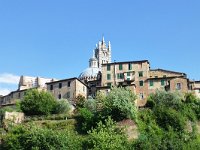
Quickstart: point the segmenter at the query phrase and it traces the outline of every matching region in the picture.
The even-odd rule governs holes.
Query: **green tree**
[[[78,95],[75,100],[76,107],[79,108],[83,108],[86,101],[86,98],[84,96],[80,95]]]
[[[59,149],[60,150],[64,150],[68,149],[73,150],[77,150],[82,149],[82,141],[76,133],[69,131],[63,130],[61,131],[44,128],[39,127],[34,124],[24,126],[22,125],[14,127],[13,128],[3,139],[3,149],[6,150],[55,150]]]
[[[110,115],[113,119],[117,121],[122,120],[125,118],[136,119],[137,114],[137,110],[135,104],[136,97],[130,89],[121,87],[113,87],[111,90],[111,91],[106,97],[103,103],[104,103],[103,110],[108,117]]]
[[[115,150],[117,149],[122,150],[127,149],[128,145],[127,139],[123,132],[119,129],[116,127],[115,123],[110,117],[106,120],[105,119],[105,124],[101,123],[103,122],[99,122],[96,128],[88,132],[89,136],[89,138],[87,142],[86,141],[87,149],[104,150]]]
[[[46,115],[51,113],[55,107],[56,103],[56,101],[54,97],[48,92],[43,91],[39,91],[36,89],[32,89],[27,91],[22,101],[21,102],[21,108],[23,112],[27,115]]]
[[[68,113],[70,111],[71,107],[67,99],[60,99],[62,100],[57,100],[55,106],[54,111],[53,109],[53,113],[58,114]]]

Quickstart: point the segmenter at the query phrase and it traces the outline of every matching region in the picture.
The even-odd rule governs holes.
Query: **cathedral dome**
[[[90,67],[86,69],[79,75],[79,79],[84,80],[85,79],[89,80],[92,79],[96,79],[98,74],[100,70],[99,68],[95,67]]]

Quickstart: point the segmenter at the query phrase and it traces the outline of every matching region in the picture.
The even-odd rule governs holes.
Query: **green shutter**
[[[119,64],[119,70],[123,70],[123,68],[122,64]]]
[[[121,74],[117,73],[117,79],[120,79],[120,75]]]
[[[131,69],[132,71],[132,64],[130,62],[128,66],[130,71]]]
[[[108,64],[107,67],[107,71],[110,71],[110,64]]]
[[[107,74],[107,80],[110,80],[111,79],[111,75],[109,74]]]
[[[139,77],[143,77],[143,72],[141,70],[139,73]]]
[[[107,86],[111,87],[111,83],[107,83]]]
[[[153,84],[153,80],[148,81],[150,82],[150,86],[153,86],[154,82]]]
[[[127,72],[127,76],[130,76],[130,72]]]
[[[165,80],[162,79],[161,81],[161,85],[164,86],[165,84]]]
[[[124,79],[124,74],[122,73],[120,73],[120,79]]]
[[[143,81],[139,81],[139,85],[142,86],[144,85]]]

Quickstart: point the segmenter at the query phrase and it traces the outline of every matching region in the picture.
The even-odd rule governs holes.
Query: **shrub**
[[[179,131],[184,132],[185,127],[186,123],[186,119],[182,114],[175,110],[171,108],[163,107],[157,107],[157,108],[154,113],[156,117],[157,124],[164,129],[167,130],[170,128],[172,128],[176,131]]]
[[[55,98],[49,93],[44,91],[39,91],[36,89],[32,89],[27,91],[22,101],[21,102],[21,108],[23,112],[27,115],[47,115],[53,112],[53,108],[55,108],[56,102]]]
[[[71,108],[69,103],[68,100],[64,99],[60,99],[62,100],[57,100],[55,106],[54,111],[53,109],[53,113],[57,114],[68,113],[69,112]]]
[[[182,108],[183,102],[182,104],[183,99],[183,95],[181,93],[175,92],[158,91],[157,91],[155,92],[157,93],[152,94],[148,97],[148,101],[152,101],[151,103],[155,104],[154,105],[154,107],[159,106],[159,107],[162,106],[168,107],[178,110]]]
[[[128,145],[127,139],[123,132],[119,129],[116,127],[115,123],[110,117],[106,120],[105,119],[105,124],[101,123],[103,122],[99,122],[96,128],[91,130],[88,132],[89,136],[89,138],[87,142],[86,143],[86,149],[90,149],[109,150],[119,149],[120,150],[127,149]]]
[[[87,133],[87,131],[91,129],[94,124],[94,115],[89,109],[85,108],[80,108],[79,111],[79,116],[77,118],[78,124],[77,124],[79,128],[78,130],[83,133]]]
[[[75,103],[76,103],[76,107],[79,108],[83,108],[85,103],[86,99],[84,96],[80,95],[79,94],[76,98]]]
[[[104,111],[106,115],[106,112],[108,116],[110,115],[114,120],[119,121],[124,119],[125,118],[136,119],[137,113],[136,115],[137,111],[135,105],[135,101],[136,97],[132,92],[132,91],[126,88],[120,87],[119,88],[115,87],[113,88],[112,88],[110,93],[106,96],[104,103]]]
[[[62,150],[69,149],[73,150],[77,150],[82,149],[82,141],[76,134],[69,131],[63,130],[61,131],[53,130],[45,128],[38,127],[33,124],[29,126],[20,126],[14,127],[12,131],[6,135],[3,139],[3,149],[8,150],[13,150],[17,149],[24,150],[32,149],[43,150],[50,150],[48,149],[55,150],[59,149]]]
[[[88,109],[93,112],[96,112],[97,110],[97,104],[95,99],[89,99],[85,101],[84,107]]]

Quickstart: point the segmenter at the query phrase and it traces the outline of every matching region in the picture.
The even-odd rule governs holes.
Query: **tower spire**
[[[104,36],[103,34],[102,39],[102,43],[105,43]]]
[[[93,58],[95,58],[95,50],[93,50]]]

